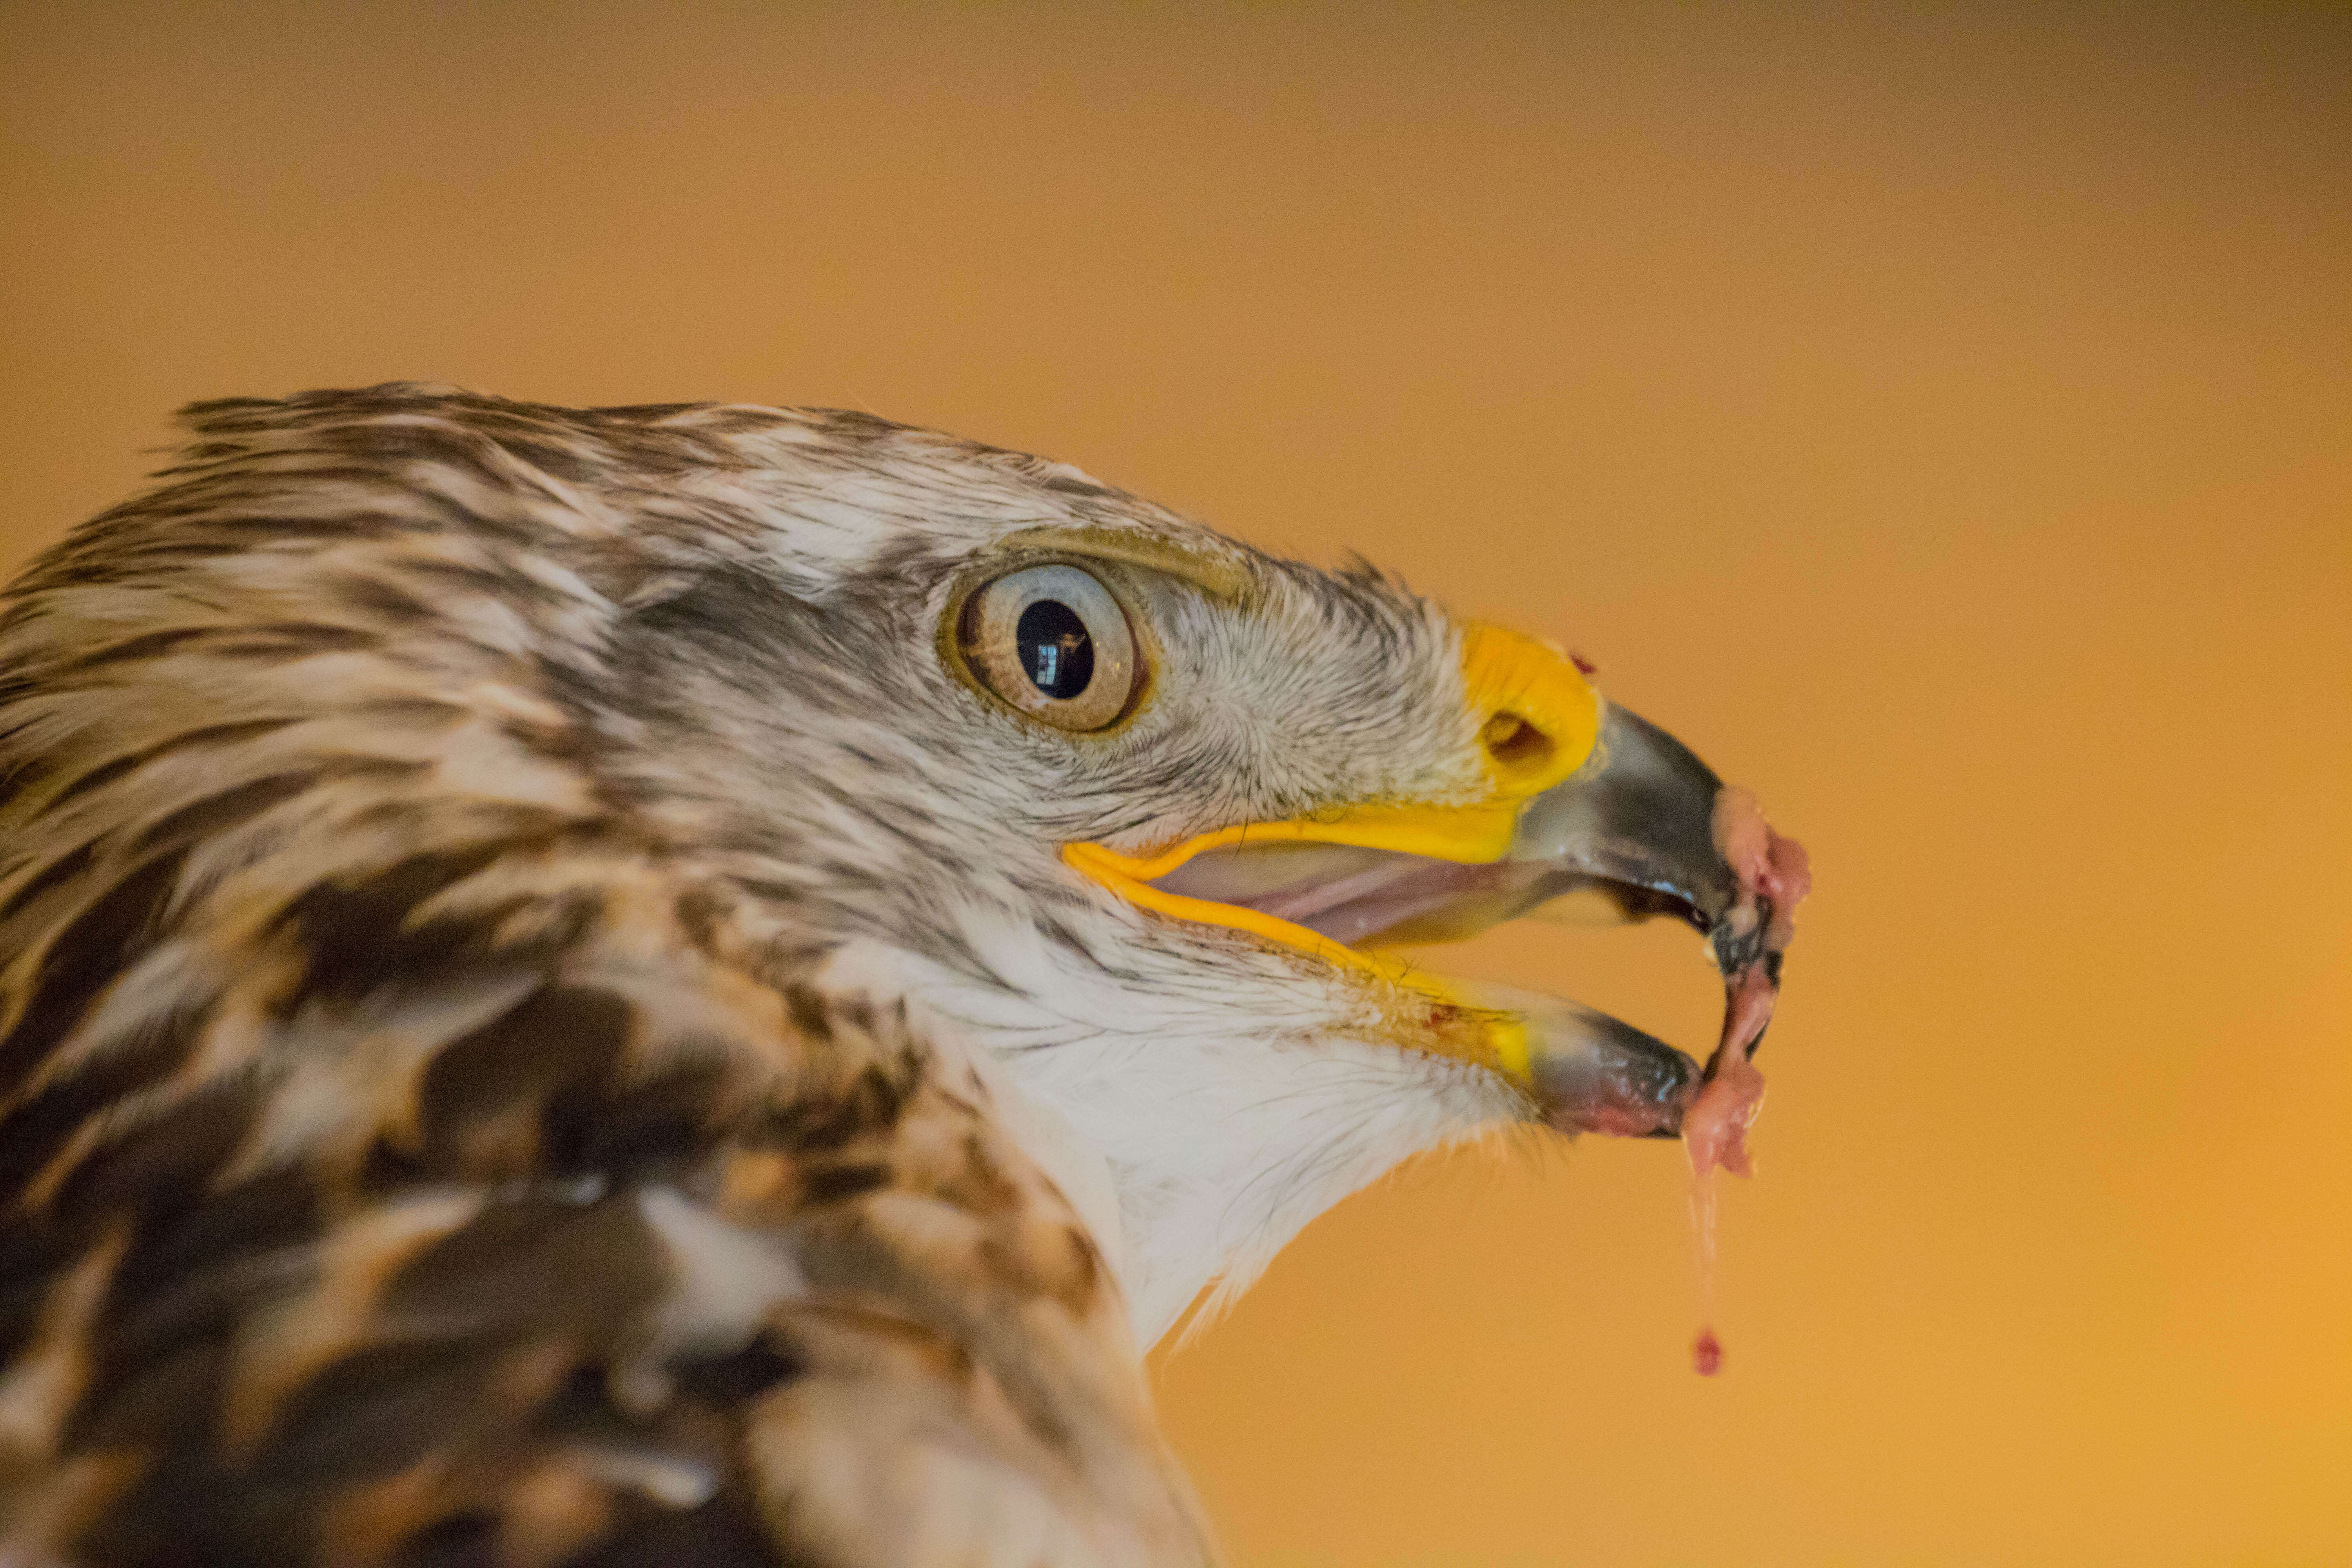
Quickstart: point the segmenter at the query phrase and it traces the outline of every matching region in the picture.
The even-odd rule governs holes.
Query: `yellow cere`
[[[1485,799],[1458,805],[1381,803],[1287,822],[1235,825],[1198,837],[1153,855],[1132,857],[1094,843],[1067,844],[1062,857],[1076,870],[1142,908],[1177,919],[1244,931],[1338,965],[1365,971],[1452,1006],[1472,1006],[1441,980],[1394,958],[1358,952],[1300,925],[1253,910],[1171,893],[1150,885],[1205,851],[1249,843],[1316,842],[1381,849],[1466,864],[1492,863],[1508,853],[1523,803],[1573,774],[1592,752],[1602,714],[1600,696],[1570,658],[1549,642],[1482,624],[1466,629],[1463,641],[1464,689],[1492,786]],[[1525,1076],[1528,1048],[1524,1028],[1512,1019],[1490,1015],[1484,1043],[1495,1064],[1514,1076]]]
[[[1465,696],[1474,712],[1482,715],[1483,733],[1498,797],[1520,802],[1561,782],[1584,763],[1595,745],[1602,715],[1600,695],[1572,660],[1553,644],[1504,628],[1476,624],[1465,633],[1463,657]],[[1525,745],[1514,745],[1507,721],[1516,719],[1531,731]]]

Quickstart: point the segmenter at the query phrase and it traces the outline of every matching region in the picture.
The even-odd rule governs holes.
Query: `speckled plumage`
[[[1245,939],[1153,919],[1071,876],[1054,850],[1074,838],[1137,846],[1359,800],[1467,798],[1480,777],[1451,622],[1374,574],[1326,574],[1258,555],[1066,468],[854,415],[690,406],[572,412],[403,385],[191,409],[192,446],[152,491],[83,527],[18,581],[0,621],[0,1562],[15,1563],[1203,1563],[1213,1556],[1150,1415],[1137,1357],[1213,1279],[1238,1289],[1314,1213],[1413,1150],[1526,1114],[1524,1097],[1489,1073],[1401,1045],[1446,1022],[1426,999]],[[1112,562],[1150,606],[1156,667],[1146,710],[1112,736],[1074,738],[1022,722],[942,669],[937,626],[955,585],[1045,531]]]

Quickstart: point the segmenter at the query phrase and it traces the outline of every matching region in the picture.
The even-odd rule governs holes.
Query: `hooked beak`
[[[1238,929],[1383,978],[1485,1021],[1465,1045],[1460,1030],[1433,1032],[1419,1047],[1483,1060],[1523,1087],[1542,1120],[1564,1131],[1675,1137],[1705,1085],[1752,1054],[1771,1012],[1795,906],[1809,886],[1802,848],[1770,831],[1750,796],[1729,788],[1674,736],[1592,694],[1580,713],[1566,681],[1590,691],[1562,656],[1524,638],[1513,641],[1510,710],[1497,709],[1486,730],[1526,753],[1525,731],[1496,724],[1537,711],[1546,735],[1582,726],[1578,746],[1520,790],[1474,806],[1385,806],[1213,833],[1150,858],[1131,858],[1093,843],[1065,847],[1068,864],[1136,903],[1181,919]],[[1621,921],[1671,914],[1702,932],[1727,985],[1724,1032],[1704,1072],[1689,1055],[1629,1025],[1570,1001],[1434,978],[1384,953],[1394,945],[1453,940],[1564,899],[1595,905]]]
[[[1539,892],[1538,900],[1589,885],[1619,905],[1628,919],[1656,913],[1675,913],[1706,935],[1719,971],[1733,984],[1760,963],[1776,984],[1796,905],[1809,887],[1801,847],[1770,831],[1750,796],[1730,788],[1674,736],[1620,707],[1607,714],[1593,759],[1580,773],[1528,804],[1511,849],[1512,861],[1541,867],[1554,891]]]
[[[1674,736],[1624,709],[1612,708],[1602,724],[1593,756],[1577,774],[1529,802],[1519,818],[1509,863],[1533,871],[1516,913],[1558,899],[1597,895],[1628,921],[1665,913],[1701,931],[1726,986],[1724,1031],[1703,1075],[1711,1080],[1728,1065],[1744,1065],[1759,1045],[1775,1003],[1796,905],[1810,889],[1810,874],[1802,847],[1772,832],[1750,795],[1730,788]],[[1574,1007],[1574,1017],[1532,1031],[1530,1065],[1538,1099],[1554,1118],[1597,1131],[1676,1135],[1700,1076],[1687,1055],[1607,1016]]]

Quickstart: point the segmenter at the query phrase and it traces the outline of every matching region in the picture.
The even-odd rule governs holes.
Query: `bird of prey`
[[[1261,554],[1066,467],[855,414],[704,405],[567,410],[409,384],[191,407],[188,445],[149,491],[80,527],[15,583],[0,617],[0,1562],[13,1568],[235,1564],[1159,1568],[1216,1559],[1150,1408],[1139,1357],[1209,1289],[1237,1292],[1309,1218],[1411,1153],[1502,1125],[1674,1135],[1717,1081],[1678,1050],[1574,1004],[1454,984],[1390,955],[1573,894],[1706,932],[1748,1050],[1775,988],[1801,869],[1748,805],[1664,732],[1602,700],[1578,664],[1540,640],[1455,619],[1368,566],[1330,574]]]

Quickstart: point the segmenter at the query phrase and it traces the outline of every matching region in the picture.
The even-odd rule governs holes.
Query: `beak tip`
[[[1549,1048],[1539,1051],[1532,1068],[1533,1087],[1544,1122],[1561,1131],[1630,1137],[1678,1137],[1685,1107],[1695,1093],[1701,1076],[1698,1065],[1685,1054],[1626,1024],[1589,1009],[1557,1003],[1549,1008]]]

